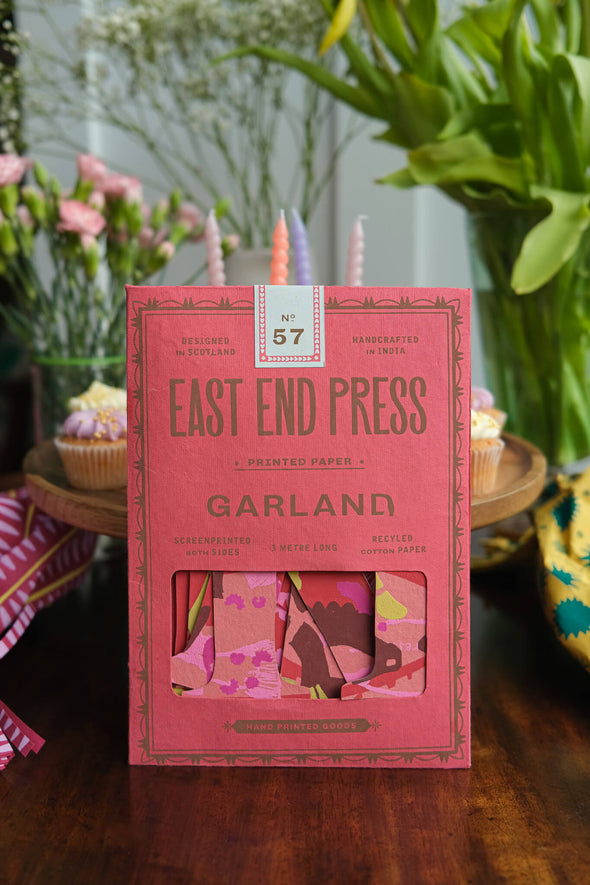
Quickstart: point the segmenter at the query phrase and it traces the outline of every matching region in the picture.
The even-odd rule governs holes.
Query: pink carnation
[[[175,253],[175,247],[172,242],[168,241],[164,241],[159,245],[158,250],[158,254],[159,254],[168,261],[171,260]]]
[[[180,205],[178,214],[180,223],[187,227],[191,233],[198,229],[200,230],[204,221],[202,212],[196,205],[190,202],[184,202]]]
[[[89,234],[81,234],[81,242],[82,248],[87,251],[98,244],[95,237]]]
[[[29,159],[20,157],[13,154],[0,154],[0,187],[20,182],[25,172],[31,167],[32,163]]]
[[[164,243],[168,234],[166,227],[160,229],[157,233],[149,226],[145,226],[141,231],[139,235],[138,241],[141,248],[155,248]]]
[[[78,154],[76,161],[78,172],[80,179],[98,184],[102,183],[107,176],[107,167],[101,160],[90,154]]]
[[[104,194],[98,190],[94,190],[91,194],[88,200],[89,205],[100,212],[104,208],[106,200]]]
[[[58,231],[75,233],[92,237],[96,237],[103,229],[105,225],[105,220],[101,214],[86,204],[76,200],[66,200],[61,203],[59,208],[60,222],[56,227]]]
[[[144,226],[140,232],[138,239],[139,246],[142,248],[148,248],[152,243],[154,235],[154,230],[148,226]]]
[[[28,208],[24,205],[18,205],[16,209],[16,214],[20,222],[24,227],[28,227],[32,228],[34,225],[34,220]]]
[[[123,199],[129,202],[142,202],[142,187],[141,182],[137,178],[116,173],[110,173],[100,184],[100,190],[104,193],[107,198],[118,198]]]
[[[232,251],[236,250],[240,244],[240,235],[233,233],[228,235],[227,235],[226,239],[228,248]]]

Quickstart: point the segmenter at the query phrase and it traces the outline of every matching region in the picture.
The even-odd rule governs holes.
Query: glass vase
[[[70,397],[80,395],[96,380],[115,387],[125,387],[126,357],[120,354],[97,357],[49,357],[32,354],[31,359],[31,366],[33,393],[33,430],[36,444],[55,435],[59,430],[68,412],[67,404]]]
[[[524,238],[539,217],[506,212],[492,214],[474,213],[467,216],[474,292],[478,307],[487,384],[495,396],[497,406],[508,413],[506,429],[532,442],[543,451],[551,467],[560,468],[590,456],[590,229],[584,233],[575,252],[557,274],[538,290],[527,294],[516,294],[510,284],[512,270]]]

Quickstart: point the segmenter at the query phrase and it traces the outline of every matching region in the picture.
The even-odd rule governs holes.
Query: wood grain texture
[[[74,489],[68,484],[60,457],[52,441],[46,441],[27,452],[23,465],[27,490],[32,500],[50,515],[76,526],[118,538],[127,538],[127,512],[126,489],[121,489],[93,492]],[[542,490],[546,469],[545,458],[539,450],[528,442],[509,434],[504,434],[506,445],[503,452],[494,493],[484,498],[474,498],[472,502],[471,523],[472,529],[480,528],[518,513],[533,503]]]
[[[494,491],[487,497],[472,497],[471,528],[476,529],[486,526],[515,515],[531,505],[542,491],[546,474],[546,459],[539,449],[529,442],[511,434],[504,433],[503,437],[505,444],[500,463]]]
[[[0,777],[0,882],[4,885],[95,885],[133,883],[156,885],[280,883],[420,883],[438,885],[449,883],[577,883],[587,882],[590,865],[590,678],[557,642],[542,615],[533,589],[534,563],[518,571],[486,573],[473,579],[472,623],[473,768],[469,771],[130,768],[127,764],[127,621],[124,564],[118,561],[95,565],[88,585],[38,615],[12,652],[0,662],[0,697],[48,741],[39,756],[17,757]]]
[[[87,491],[75,489],[68,483],[60,456],[52,440],[47,440],[27,453],[23,462],[27,492],[35,504],[53,517],[78,527],[117,538],[127,538],[127,504],[125,488],[100,491]]]

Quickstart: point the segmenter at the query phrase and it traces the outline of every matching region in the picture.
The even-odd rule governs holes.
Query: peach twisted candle
[[[226,280],[220,232],[214,209],[210,209],[205,225],[205,237],[207,250],[208,272],[209,285],[225,285]]]
[[[350,233],[345,282],[346,286],[361,286],[364,257],[364,237],[362,221],[366,220],[367,216],[361,215],[356,218]]]
[[[288,230],[285,218],[284,210],[281,210],[280,217],[276,225],[273,235],[273,242],[270,281],[270,285],[287,285],[288,275],[289,245],[289,239]]]

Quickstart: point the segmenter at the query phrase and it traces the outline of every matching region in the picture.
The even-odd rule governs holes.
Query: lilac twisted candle
[[[356,218],[350,234],[349,241],[345,284],[348,286],[361,286],[364,256],[364,235],[361,221],[366,220],[367,216],[361,215]]]
[[[214,210],[210,209],[205,225],[205,236],[207,251],[209,285],[225,285],[226,281],[220,231]]]
[[[297,210],[293,207],[291,211],[292,217],[292,242],[294,250],[296,283],[299,285],[313,285],[312,273],[308,239],[306,227]]]

